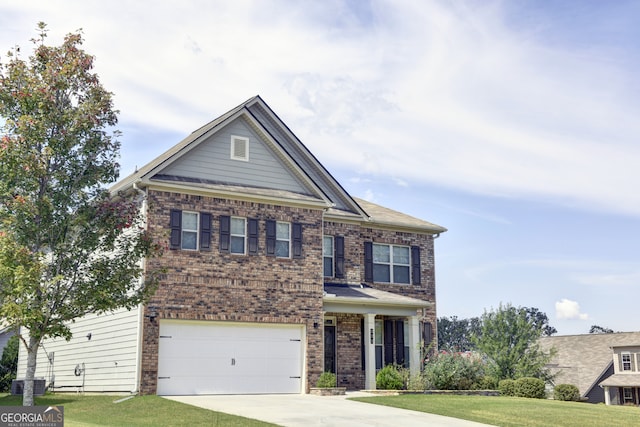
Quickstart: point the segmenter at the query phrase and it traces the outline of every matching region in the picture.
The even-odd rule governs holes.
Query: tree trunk
[[[29,343],[27,349],[27,367],[24,381],[23,396],[23,406],[34,406],[34,380],[36,368],[37,357],[37,353],[40,342],[36,338],[29,336]]]

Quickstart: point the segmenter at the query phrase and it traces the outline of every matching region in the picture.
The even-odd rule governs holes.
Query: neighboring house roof
[[[328,283],[324,285],[323,306],[325,311],[337,312],[364,313],[371,311],[368,307],[376,306],[376,312],[380,314],[411,315],[415,315],[417,309],[429,307],[434,303],[381,290],[366,285],[330,284]],[[383,313],[384,308],[389,311]]]
[[[640,374],[614,374],[600,383],[599,386],[628,387],[636,387],[640,386]]]
[[[113,185],[110,190],[114,194],[123,191],[152,186],[180,191],[222,195],[237,198],[312,207],[325,209],[327,217],[359,223],[429,234],[437,234],[447,231],[444,227],[350,196],[324,167],[259,96],[255,96],[191,133],[180,142],[132,174]],[[264,186],[262,182],[255,182],[250,185],[245,182],[229,182],[228,177],[208,173],[200,176],[180,174],[180,166],[197,157],[199,147],[212,143],[213,136],[239,123],[261,141],[273,160],[282,165],[296,185],[291,187],[271,188]]]
[[[569,383],[577,386],[582,396],[586,396],[593,387],[597,386],[601,376],[611,364],[613,359],[612,347],[634,345],[640,343],[640,332],[623,332],[625,333],[602,334],[592,334],[561,336],[542,337],[539,342],[542,350],[548,351],[553,347],[558,352],[548,366],[558,373],[555,383]]]

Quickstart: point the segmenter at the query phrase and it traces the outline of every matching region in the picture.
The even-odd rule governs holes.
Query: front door
[[[336,333],[335,318],[326,318],[324,328],[324,371],[329,372],[336,373]]]

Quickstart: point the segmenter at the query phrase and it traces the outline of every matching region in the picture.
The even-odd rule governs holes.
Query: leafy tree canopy
[[[14,326],[26,328],[28,335],[20,334],[28,357],[24,397],[24,405],[33,405],[32,382],[36,365],[36,353],[41,340],[47,337],[72,337],[68,325],[72,320],[89,313],[105,313],[122,307],[131,308],[143,302],[154,289],[155,275],[148,274],[141,280],[141,259],[158,253],[159,248],[145,231],[141,209],[141,194],[110,195],[104,186],[118,178],[119,134],[114,128],[117,123],[117,112],[113,106],[112,94],[103,87],[93,70],[94,58],[82,49],[83,39],[80,33],[67,34],[61,46],[46,46],[46,25],[41,22],[32,55],[24,60],[18,47],[11,50],[0,64],[0,297],[0,315]]]
[[[592,325],[589,331],[590,334],[610,334],[615,332],[611,329],[607,328],[596,325]]]
[[[497,310],[485,311],[482,317],[482,326],[479,334],[472,337],[477,349],[487,357],[492,371],[492,376],[498,379],[515,379],[523,377],[534,377],[547,380],[551,378],[549,372],[545,367],[553,355],[541,351],[538,345],[538,340],[542,335],[544,328],[544,322],[540,322],[537,315],[532,316],[531,311],[521,307],[514,307],[509,304],[505,305],[501,304]]]

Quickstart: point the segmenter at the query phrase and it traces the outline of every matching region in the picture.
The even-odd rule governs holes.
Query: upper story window
[[[231,159],[245,161],[249,161],[249,138],[239,136],[231,135]]]
[[[198,246],[198,214],[194,212],[186,212],[182,211],[182,226],[181,245],[181,249],[185,249],[196,250]]]
[[[291,235],[290,228],[290,224],[286,222],[277,222],[276,225],[276,257],[285,258],[290,258],[290,245],[291,241],[290,236]]]
[[[302,258],[302,225],[299,223],[293,223],[271,220],[267,220],[265,224],[266,230],[266,252],[267,256],[274,256],[280,258]]]
[[[219,248],[221,253],[229,253],[242,255],[246,254],[253,255],[258,255],[258,220],[253,218],[233,217],[226,215],[221,215],[219,218],[220,227],[219,238]]]
[[[624,371],[631,371],[633,370],[632,365],[631,354],[629,353],[623,353],[622,355],[621,353],[622,369]]]
[[[210,250],[211,234],[211,213],[184,211],[177,209],[170,210],[170,249],[199,250]]]
[[[334,273],[334,240],[333,236],[323,236],[323,269],[325,277],[333,277]]]
[[[324,276],[327,277],[344,278],[344,236],[323,236],[323,266]]]
[[[373,246],[373,277],[375,282],[402,283],[410,284],[410,248],[407,246],[402,246],[375,244]]]
[[[230,252],[234,254],[245,254],[246,250],[245,241],[246,243],[246,218],[231,217],[230,224]]]
[[[365,260],[365,281],[370,282],[409,284],[421,285],[420,248],[417,246],[408,246],[388,244],[380,244],[369,242],[365,242],[364,252]]]

